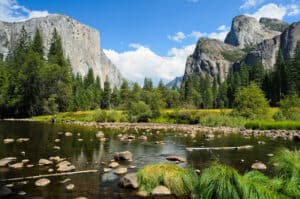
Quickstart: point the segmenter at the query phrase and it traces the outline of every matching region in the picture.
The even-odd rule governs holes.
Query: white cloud
[[[300,14],[300,10],[299,5],[293,4],[292,4],[288,6],[288,14],[286,15],[291,16],[295,16]]]
[[[196,45],[189,45],[182,48],[173,48],[169,50],[167,56],[161,56],[152,51],[149,47],[141,46],[134,46],[138,48],[120,53],[113,50],[103,50],[106,54],[118,68],[124,76],[126,78],[133,81],[138,82],[142,84],[145,76],[154,79],[152,80],[157,83],[161,79],[167,82],[173,79],[177,76],[182,76],[184,73],[186,59],[193,51]]]
[[[192,33],[188,34],[188,37],[192,37],[193,38],[198,39],[202,37],[206,37],[207,35],[207,33],[205,33],[197,31],[192,31]]]
[[[226,31],[230,28],[225,25],[220,25],[222,26],[219,26],[217,30],[222,31]]]
[[[262,17],[274,18],[282,20],[285,15],[286,15],[287,11],[287,7],[279,5],[273,3],[269,3],[261,7],[259,10],[252,14],[249,15],[252,16],[259,20]]]
[[[245,9],[243,10],[249,9],[256,6],[256,5],[260,4],[265,0],[244,0],[244,2],[240,7],[240,9]]]
[[[48,11],[45,11],[31,10],[23,6],[19,5],[17,1],[15,0],[0,0],[0,20],[9,22],[22,21],[32,18],[47,16],[49,14]]]
[[[227,30],[225,31],[217,32],[213,32],[208,35],[208,38],[217,39],[223,41],[224,41],[229,31]]]
[[[180,42],[186,38],[186,35],[182,32],[176,32],[178,33],[174,33],[176,34],[172,36],[170,35],[168,35],[168,39],[176,42]]]

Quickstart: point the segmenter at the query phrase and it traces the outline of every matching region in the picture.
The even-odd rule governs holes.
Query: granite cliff
[[[121,84],[122,78],[121,74],[114,64],[107,57],[100,47],[100,33],[96,30],[80,23],[70,17],[58,14],[53,14],[45,17],[35,18],[22,22],[9,23],[0,21],[0,53],[6,56],[9,50],[14,44],[22,27],[23,26],[32,38],[37,28],[41,31],[43,39],[43,44],[45,48],[45,54],[47,54],[50,47],[50,42],[52,33],[55,27],[61,37],[65,56],[70,60],[73,74],[79,73],[83,76],[87,74],[89,68],[93,69],[95,75],[99,76],[102,84],[107,79],[109,80],[112,86],[118,86]]]

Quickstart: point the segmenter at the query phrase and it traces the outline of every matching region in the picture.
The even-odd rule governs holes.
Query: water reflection
[[[111,160],[114,152],[127,150],[132,152],[134,158],[133,162],[120,162],[121,166],[137,165],[136,169],[129,169],[129,172],[134,172],[143,165],[158,162],[165,162],[168,155],[175,155],[183,157],[187,159],[186,163],[179,165],[201,169],[205,168],[212,162],[216,161],[233,166],[241,172],[247,171],[253,162],[258,161],[268,162],[268,153],[273,153],[275,148],[279,146],[285,146],[289,148],[293,148],[297,147],[297,143],[280,140],[273,140],[265,138],[256,138],[244,139],[238,135],[231,135],[223,137],[216,136],[215,140],[209,141],[205,140],[202,134],[193,139],[184,137],[179,133],[173,132],[147,133],[148,141],[135,140],[131,142],[121,142],[117,136],[120,132],[116,131],[104,130],[105,137],[109,139],[105,142],[101,142],[96,139],[95,134],[98,130],[94,128],[71,125],[57,125],[40,123],[22,122],[0,122],[0,158],[7,157],[17,157],[19,162],[23,159],[29,159],[31,164],[36,164],[34,168],[25,168],[18,170],[13,170],[6,168],[0,168],[0,179],[5,179],[14,177],[38,175],[47,173],[49,167],[40,167],[36,165],[38,161],[41,158],[48,158],[51,156],[59,156],[65,158],[76,166],[76,170],[101,169],[99,173],[76,175],[72,176],[51,178],[51,184],[43,188],[38,188],[34,186],[34,181],[29,181],[28,184],[16,185],[12,188],[14,192],[25,191],[28,196],[38,196],[46,198],[74,198],[80,196],[84,196],[90,198],[134,198],[135,191],[121,189],[118,185],[119,177],[112,173],[107,173],[103,174],[102,170]],[[199,151],[187,152],[184,148],[189,147],[235,146],[253,144],[255,146],[252,150],[214,151]],[[5,144],[1,141],[5,138],[19,138],[22,137],[27,137],[31,140],[27,143],[19,143]],[[66,191],[65,186],[59,182],[69,177],[76,188],[72,191]],[[74,136],[68,137],[58,134],[58,132],[72,132]],[[264,140],[266,144],[258,144],[258,140]],[[54,145],[60,147],[60,150],[54,149]],[[60,139],[60,142],[54,142],[55,139]],[[127,133],[134,134],[134,130]],[[100,163],[105,161],[106,165]],[[21,152],[26,152],[23,156]]]

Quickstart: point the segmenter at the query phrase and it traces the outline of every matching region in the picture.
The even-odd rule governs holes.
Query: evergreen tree
[[[250,81],[254,81],[255,83],[261,87],[262,85],[265,74],[265,72],[264,67],[262,63],[258,61],[258,62],[255,63],[250,69]]]
[[[113,108],[115,108],[119,106],[120,100],[119,89],[118,91],[117,87],[114,87],[114,88],[111,94],[111,104]]]
[[[89,68],[87,75],[84,79],[84,84],[85,88],[87,88],[92,85],[94,85],[95,81],[93,69],[91,68]]]
[[[102,109],[110,109],[111,105],[111,90],[109,81],[106,80],[104,83],[104,87],[102,99],[101,106]]]
[[[37,29],[34,36],[33,40],[31,44],[31,48],[33,52],[37,53],[40,57],[40,59],[43,59],[44,55],[43,44],[43,40],[41,35],[39,29]]]
[[[145,78],[144,81],[144,85],[143,89],[149,91],[151,91],[153,88],[153,84],[151,79],[149,78]]]

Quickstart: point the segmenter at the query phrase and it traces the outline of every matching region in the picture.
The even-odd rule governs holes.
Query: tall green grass
[[[147,191],[149,194],[156,186],[163,185],[169,188],[171,192],[175,194],[176,196],[189,195],[193,192],[197,181],[197,176],[192,170],[185,169],[173,164],[163,163],[148,165],[142,168],[138,171],[137,176],[139,184],[139,189],[142,191]]]
[[[284,181],[283,189],[286,194],[292,198],[300,198],[300,152],[299,150],[293,151],[287,150],[289,149],[282,148],[277,151],[274,155],[271,160],[271,162],[274,166],[275,171],[276,175]]]
[[[276,129],[294,130],[300,130],[300,121],[250,121],[245,123],[245,128],[250,129],[256,129],[269,130],[273,129],[278,130]]]

